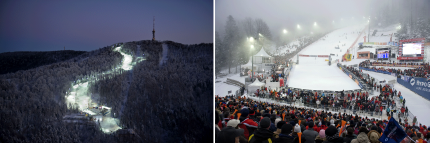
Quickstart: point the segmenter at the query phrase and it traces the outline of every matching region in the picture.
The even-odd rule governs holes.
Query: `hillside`
[[[87,94],[100,96],[97,103],[110,107],[112,113],[118,113],[115,119],[119,120],[118,125],[124,129],[132,129],[139,137],[129,141],[136,142],[205,142],[212,141],[212,101],[213,85],[213,43],[207,44],[185,45],[169,41],[162,42],[142,41],[134,41],[102,48],[68,60],[46,65],[31,69],[0,75],[0,104],[1,108],[0,115],[1,120],[0,128],[0,142],[28,141],[43,142],[41,141],[54,142],[74,141],[79,142],[120,142],[115,134],[105,134],[99,126],[93,128],[86,126],[64,123],[62,118],[69,114],[81,112],[65,103],[69,94],[65,94],[78,82],[89,78],[88,83]],[[129,69],[115,69],[125,61],[123,53],[129,54],[135,57],[145,54],[145,61],[138,62]],[[168,52],[163,52],[163,45],[168,46]],[[122,53],[115,51],[119,45]],[[137,59],[133,58],[133,63]],[[97,80],[92,80],[93,76]]]
[[[58,51],[36,52],[29,52],[25,51],[21,52],[10,52],[0,53],[0,66],[0,74],[11,73],[21,70],[26,70],[41,66],[50,64],[67,60],[83,54],[87,52],[85,51],[84,51],[62,50],[64,51]]]

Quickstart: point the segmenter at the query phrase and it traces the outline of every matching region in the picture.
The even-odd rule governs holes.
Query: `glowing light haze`
[[[410,15],[411,7],[410,8],[411,1],[391,0],[380,0],[376,1],[372,0],[326,0],[311,0],[299,1],[295,0],[273,1],[249,0],[236,0],[232,1],[224,0],[215,0],[215,29],[222,37],[225,32],[224,28],[228,16],[231,15],[235,20],[238,26],[241,26],[239,22],[248,17],[255,19],[259,18],[266,22],[273,36],[304,34],[308,34],[312,32],[316,33],[320,30],[331,28],[340,28],[359,23],[367,22],[367,19],[363,19],[362,17],[376,16],[381,14],[381,9],[387,8],[387,11],[396,15]],[[420,0],[413,0],[412,5],[414,9],[422,8],[430,4],[430,1]],[[284,29],[288,31],[288,33],[284,35]],[[296,29],[300,24],[300,30]],[[414,15],[421,14],[419,13],[414,13]]]

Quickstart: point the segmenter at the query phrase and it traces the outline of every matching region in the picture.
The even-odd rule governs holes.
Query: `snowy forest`
[[[225,27],[225,34],[222,38],[216,30],[215,37],[215,55],[216,63],[215,67],[216,73],[219,73],[221,69],[233,67],[240,64],[246,63],[250,59],[248,58],[251,54],[249,51],[249,44],[247,44],[247,39],[250,37],[256,38],[264,36],[266,42],[261,42],[262,46],[269,46],[272,39],[272,35],[268,26],[262,19],[256,19],[246,18],[245,20],[238,22],[230,15],[227,20]],[[255,53],[259,51],[254,51]]]
[[[307,34],[301,33],[294,36],[289,36],[281,38],[278,34],[276,37],[272,34],[268,24],[264,20],[259,18],[253,19],[248,17],[242,20],[236,20],[233,16],[229,15],[227,18],[227,22],[224,26],[224,35],[220,35],[218,31],[215,32],[215,52],[216,66],[215,73],[217,74],[221,72],[221,70],[229,69],[229,73],[231,72],[230,69],[235,68],[239,65],[245,64],[249,61],[249,57],[257,53],[261,48],[265,48],[265,51],[269,54],[273,54],[275,47],[285,46],[285,44],[294,40],[298,40],[299,44],[298,47],[302,47],[307,45],[322,37],[326,34],[334,29],[334,27],[327,27],[327,29],[318,33],[311,34]]]
[[[83,127],[75,124],[65,123],[61,120],[65,114],[80,112],[74,108],[68,108],[65,97],[66,93],[72,86],[73,82],[88,77],[100,75],[99,81],[89,85],[89,92],[100,95],[100,104],[112,107],[112,112],[119,113],[120,126],[125,129],[133,129],[140,138],[135,138],[140,142],[199,142],[212,141],[212,102],[213,86],[213,44],[202,44],[186,45],[169,41],[162,42],[143,40],[116,44],[85,53],[70,59],[25,70],[0,75],[0,142],[119,142],[113,134],[106,134],[96,127]],[[118,72],[115,76],[102,74],[103,71],[109,71],[121,63],[122,55],[112,50],[119,45],[129,54],[144,53],[146,60],[137,64],[132,70]],[[168,46],[167,61],[160,66],[163,43]],[[56,57],[54,52],[48,57]]]
[[[410,39],[419,38],[426,38],[426,42],[430,42],[430,15],[427,13],[430,13],[430,1],[426,0],[416,0],[408,1],[395,0],[391,1],[387,1],[379,3],[380,4],[380,8],[376,10],[374,14],[370,16],[371,18],[370,27],[385,27],[394,24],[398,24],[400,25],[399,29],[396,34],[397,34],[398,40]]]

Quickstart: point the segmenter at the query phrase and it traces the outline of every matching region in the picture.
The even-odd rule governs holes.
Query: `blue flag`
[[[402,141],[407,135],[405,131],[401,128],[397,121],[393,118],[391,118],[388,123],[384,131],[382,136],[379,139],[380,142],[385,143],[398,143]]]

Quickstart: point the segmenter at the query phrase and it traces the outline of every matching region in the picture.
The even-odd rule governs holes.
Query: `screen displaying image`
[[[403,44],[403,54],[406,55],[421,54],[421,52],[422,44],[420,43],[406,43],[408,44]]]
[[[390,54],[389,50],[379,50],[381,51],[377,51],[377,56],[378,60],[380,58],[389,58],[389,52]]]

